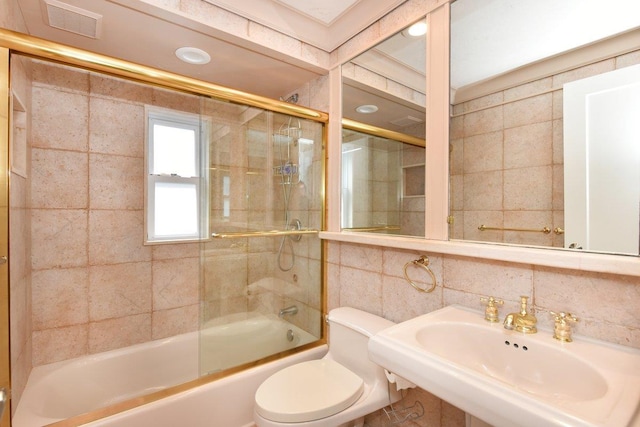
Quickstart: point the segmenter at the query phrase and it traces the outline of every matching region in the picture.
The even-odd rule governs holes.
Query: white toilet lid
[[[314,420],[330,416],[347,408],[356,402],[364,391],[364,383],[361,378],[337,362],[327,359],[321,359],[301,363],[288,367],[274,374],[262,383],[255,394],[256,411],[261,417],[278,422],[302,422]]]

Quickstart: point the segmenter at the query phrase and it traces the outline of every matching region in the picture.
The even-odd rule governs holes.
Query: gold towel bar
[[[544,228],[540,229],[530,229],[510,228],[506,228],[490,227],[483,225],[481,225],[477,228],[481,231],[491,230],[504,231],[508,231],[531,232],[541,232],[547,234],[551,232],[550,228],[545,226]],[[562,234],[557,231],[558,229],[555,230],[556,234]]]
[[[212,233],[212,238],[233,238],[256,237],[284,236],[292,235],[313,234],[317,234],[320,230],[310,229],[305,229],[303,230],[276,230],[260,231],[238,232],[232,232]]]

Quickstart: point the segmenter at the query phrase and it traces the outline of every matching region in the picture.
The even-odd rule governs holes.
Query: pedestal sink
[[[370,358],[378,364],[465,411],[497,427],[537,427],[546,426],[581,427],[620,427],[640,425],[640,351],[600,341],[578,337],[572,342],[566,343],[553,339],[551,331],[541,330],[537,333],[528,335],[504,329],[501,323],[491,323],[484,320],[483,313],[458,306],[450,306],[401,323],[382,331],[370,339],[369,348]]]

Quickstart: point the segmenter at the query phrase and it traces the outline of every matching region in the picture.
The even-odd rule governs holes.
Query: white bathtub
[[[33,368],[13,420],[13,427],[39,427],[145,394],[196,379],[199,374],[199,348],[198,331],[120,349]],[[137,426],[172,427],[176,425],[237,427],[251,425],[253,396],[260,383],[273,372],[297,361],[320,358],[327,350],[323,346],[270,363],[263,365],[89,424],[93,426]],[[248,355],[259,353],[258,358],[315,340],[312,335],[274,316],[244,315],[233,318],[230,324],[209,324],[202,334],[203,355],[202,360],[203,372],[213,372],[256,359]],[[260,347],[248,337],[255,333],[259,334]],[[287,332],[291,328],[295,340],[288,341]]]

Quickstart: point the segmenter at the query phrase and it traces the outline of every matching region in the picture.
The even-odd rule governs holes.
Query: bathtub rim
[[[46,427],[75,427],[107,417],[179,394],[253,368],[273,362],[304,351],[327,345],[327,339],[324,337],[313,342],[269,356],[265,358],[221,371],[202,376],[193,380],[158,391],[123,401],[86,413],[48,424]]]

